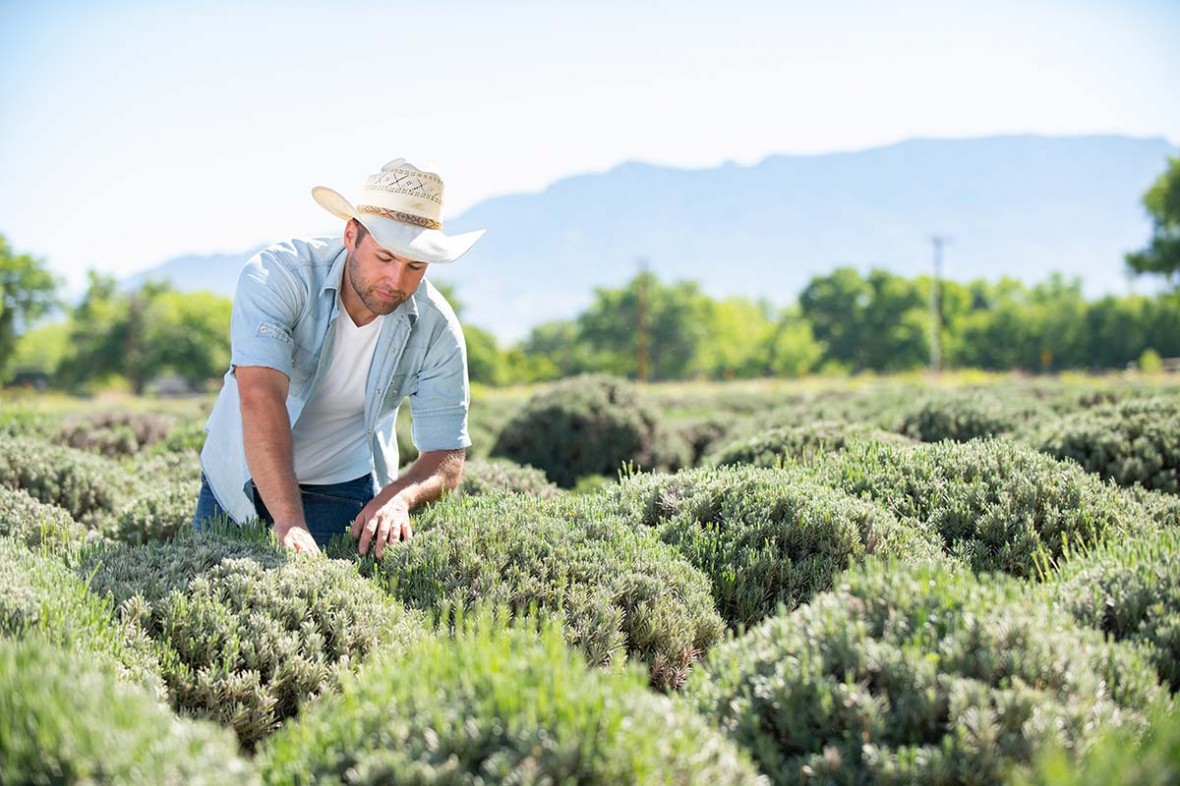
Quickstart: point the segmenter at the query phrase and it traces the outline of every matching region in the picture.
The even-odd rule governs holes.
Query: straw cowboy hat
[[[355,207],[337,191],[320,185],[312,189],[312,196],[319,205],[343,220],[355,218],[372,234],[377,243],[395,255],[418,261],[433,263],[453,262],[467,252],[485,232],[481,230],[455,235],[447,235],[442,232],[441,214],[443,183],[438,174],[421,170],[400,157],[389,162],[377,173],[368,177],[360,198]]]

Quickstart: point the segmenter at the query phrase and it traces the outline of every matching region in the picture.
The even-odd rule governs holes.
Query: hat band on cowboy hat
[[[335,190],[320,185],[312,189],[312,196],[319,205],[343,220],[355,219],[365,226],[377,243],[393,254],[417,261],[432,263],[453,262],[467,252],[485,232],[481,230],[455,235],[447,235],[442,232],[441,212],[443,191],[442,179],[435,173],[424,171],[400,158],[386,164],[381,171],[369,177],[356,207]]]

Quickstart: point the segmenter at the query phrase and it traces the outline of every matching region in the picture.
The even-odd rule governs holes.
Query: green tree
[[[46,267],[44,262],[26,254],[17,255],[11,248],[4,236],[0,234],[0,377],[8,366],[14,352],[18,336],[26,330],[30,324],[56,305],[58,280]]]
[[[484,329],[471,325],[462,325],[467,349],[468,374],[471,382],[489,385],[501,385],[505,380],[504,360],[494,335]]]
[[[1113,368],[1124,367],[1130,362],[1137,359],[1146,348],[1150,347],[1149,338],[1152,317],[1151,298],[1136,295],[1127,297],[1105,296],[1087,307],[1088,353],[1091,365],[1100,368]]]
[[[1036,346],[1034,350],[1036,358],[1027,358],[1023,367],[1043,371],[1054,371],[1071,368],[1084,368],[1093,364],[1089,354],[1089,335],[1087,321],[1087,305],[1083,297],[1081,278],[1066,279],[1060,272],[1055,272],[1045,281],[1034,286],[1032,290],[1030,321],[1035,327]]]
[[[862,316],[872,300],[872,288],[853,267],[840,267],[829,275],[813,277],[800,295],[799,304],[803,316],[811,325],[815,338],[826,346],[823,360],[840,362],[854,368],[863,368],[862,355],[864,344],[865,321]]]
[[[1024,359],[1030,356],[1027,346],[1035,343],[1032,337],[1033,331],[1027,320],[1027,304],[1030,294],[1021,282],[1005,277],[993,284],[982,280],[972,281],[967,287],[971,300],[969,309],[953,315],[949,321],[945,346],[948,364],[954,366],[1001,370],[1024,368]]]
[[[559,378],[597,371],[606,371],[610,363],[609,359],[596,356],[595,352],[583,341],[577,324],[573,321],[555,320],[534,327],[520,347],[521,354],[526,358],[538,359],[538,369],[551,368],[554,376],[541,378]],[[513,363],[516,368],[526,368],[530,364],[521,360]]]
[[[695,366],[700,372],[715,379],[764,377],[769,371],[771,343],[777,329],[768,303],[756,303],[746,298],[733,297],[720,301],[710,302],[708,309],[708,329],[702,339]]]
[[[853,370],[899,371],[919,367],[929,359],[930,322],[928,301],[929,283],[922,284],[881,270],[873,270],[865,279],[853,268],[843,267],[826,276],[813,277],[800,296],[800,307],[805,318],[811,323],[815,338],[826,346],[824,362],[834,361]]]
[[[168,285],[150,282],[134,293],[121,293],[113,277],[89,271],[87,290],[81,302],[72,312],[70,333],[71,353],[59,370],[59,380],[67,386],[77,388],[115,376],[125,378],[137,394],[142,393],[148,380],[159,370],[151,367],[156,360],[147,341],[145,314],[154,299],[169,290]]]
[[[28,330],[18,338],[14,352],[8,367],[13,373],[28,372],[38,372],[51,379],[57,374],[63,360],[69,353],[69,322],[63,319]]]
[[[170,291],[157,291],[147,300],[142,315],[142,378],[149,379],[166,372],[177,374],[192,388],[199,389],[228,370],[230,358],[229,328],[232,306],[230,299],[205,291],[186,293]]]
[[[1180,290],[1180,158],[1171,158],[1166,169],[1143,196],[1142,202],[1152,221],[1153,233],[1148,245],[1139,251],[1128,254],[1125,259],[1129,268],[1137,274],[1160,274]]]
[[[811,325],[801,314],[799,309],[795,307],[784,312],[775,325],[773,333],[768,343],[767,371],[773,376],[795,378],[803,376],[815,369],[821,361],[825,349],[824,345],[815,340]]]
[[[892,372],[919,368],[929,363],[930,353],[931,325],[929,302],[929,279],[910,280],[879,269],[873,269],[867,279],[872,294],[863,316],[864,321],[862,354],[864,366],[877,371]]]
[[[607,366],[598,370],[632,378],[644,377],[639,366],[641,356],[646,358],[648,380],[684,379],[692,375],[707,333],[711,300],[701,293],[696,282],[680,282],[665,286],[653,274],[645,272],[638,275],[622,289],[597,289],[591,307],[577,318],[578,336],[595,354],[596,361]]]

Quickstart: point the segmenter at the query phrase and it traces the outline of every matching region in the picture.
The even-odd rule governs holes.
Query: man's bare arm
[[[246,459],[255,485],[273,518],[275,534],[283,545],[298,551],[318,552],[318,548],[306,526],[301,497],[294,471],[292,437],[286,403],[289,386],[289,378],[279,370],[258,366],[238,366],[235,371],[239,392]]]
[[[354,522],[351,530],[352,538],[360,538],[359,553],[366,554],[371,544],[375,544],[375,556],[380,559],[387,543],[402,540],[408,540],[412,535],[409,519],[409,512],[421,505],[438,499],[444,493],[455,489],[461,480],[465,457],[465,449],[423,452],[402,476],[386,487],[363,509]]]

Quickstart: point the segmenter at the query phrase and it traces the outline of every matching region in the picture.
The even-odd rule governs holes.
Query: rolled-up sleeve
[[[465,342],[462,330],[457,321],[443,323],[431,342],[417,379],[417,383],[409,396],[412,416],[412,436],[415,447],[421,452],[462,449],[471,446],[467,422],[469,403],[469,390]]]
[[[231,321],[231,362],[232,366],[260,366],[275,369],[291,377],[294,343],[292,331],[308,295],[293,275],[283,264],[265,251],[248,260],[240,276],[234,298]]]

